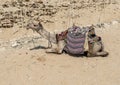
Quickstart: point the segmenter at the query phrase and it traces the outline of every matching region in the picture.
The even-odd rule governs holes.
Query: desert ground
[[[44,1],[37,0],[41,2],[50,9],[50,13],[41,12],[40,11],[38,15],[33,13],[33,16],[29,16],[21,15],[19,16],[22,16],[24,20],[23,20],[13,24],[15,25],[11,27],[7,27],[1,26],[0,31],[0,85],[120,85],[120,48],[119,50],[120,44],[120,1],[118,0],[108,0],[104,1],[100,0],[42,0]],[[34,19],[37,17],[42,20],[42,23],[45,29],[51,32],[62,31],[72,26],[73,22],[74,23],[78,26],[85,26],[94,24],[96,25],[102,23],[104,24],[104,27],[99,27],[99,26],[95,28],[97,35],[101,36],[105,47],[105,50],[109,52],[109,56],[107,57],[87,57],[83,56],[79,57],[71,56],[67,54],[60,54],[62,55],[54,54],[49,54],[45,53],[45,49],[42,47],[47,47],[47,41],[38,34],[37,33],[32,31],[33,30],[26,30],[25,27],[26,23],[28,23],[29,19]],[[10,7],[5,8],[2,6],[7,0],[0,0],[0,12],[3,14],[3,12],[15,11],[16,10],[22,9],[21,7]],[[23,2],[24,3],[33,3],[36,1],[34,0],[18,0]],[[29,7],[25,8],[23,6],[23,10],[28,11]],[[5,16],[0,14],[0,19]],[[12,0],[12,1],[8,0],[9,2],[16,1],[18,1],[17,0]],[[29,49],[35,48],[37,49],[35,49],[31,50]],[[2,21],[1,19],[0,23],[0,25]],[[36,47],[39,47],[38,50]],[[33,11],[36,9],[32,10]]]

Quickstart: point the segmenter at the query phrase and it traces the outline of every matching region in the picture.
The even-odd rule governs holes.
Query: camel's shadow
[[[100,57],[102,56],[98,56],[88,57],[87,55],[88,51],[85,51],[83,54],[79,55],[74,55],[67,53],[64,51],[61,53],[66,54],[67,54],[73,57],[79,58],[80,57],[84,57],[91,58],[96,57]],[[48,47],[42,46],[38,45],[40,46],[37,46],[33,48],[29,49],[31,50],[35,50],[44,49],[48,49]],[[52,54],[56,54],[58,53],[54,53]],[[104,57],[106,57],[105,55]]]
[[[43,46],[39,46],[41,45],[37,46],[29,49],[32,50],[36,50],[43,49],[47,49],[47,47]]]

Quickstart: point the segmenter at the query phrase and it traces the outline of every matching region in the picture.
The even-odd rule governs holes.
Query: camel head
[[[32,29],[34,31],[38,32],[38,31],[43,29],[43,27],[40,21],[32,21],[28,23],[26,28],[27,30]]]

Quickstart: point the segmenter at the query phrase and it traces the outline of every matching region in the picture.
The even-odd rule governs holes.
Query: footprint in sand
[[[33,59],[34,57],[37,61],[41,62],[45,62],[46,60],[46,58],[42,56],[34,55],[32,55],[31,58]]]
[[[46,58],[42,57],[40,57],[36,59],[40,62],[45,62],[46,60]]]

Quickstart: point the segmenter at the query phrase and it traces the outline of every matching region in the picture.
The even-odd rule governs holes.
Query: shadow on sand
[[[67,54],[73,57],[85,57],[89,58],[98,57],[108,57],[106,56],[94,56],[88,57],[87,55],[88,51],[85,51],[83,54],[79,55],[73,55],[68,53],[64,51],[62,52],[65,54]],[[43,49],[47,49],[47,47],[43,46],[36,46],[36,47],[29,49],[32,50],[36,50]],[[60,55],[61,54],[55,53],[52,54],[56,54]],[[49,54],[51,54],[50,52]]]
[[[43,49],[47,49],[47,47],[41,46],[36,46],[36,47],[29,49],[32,50],[36,50]]]

